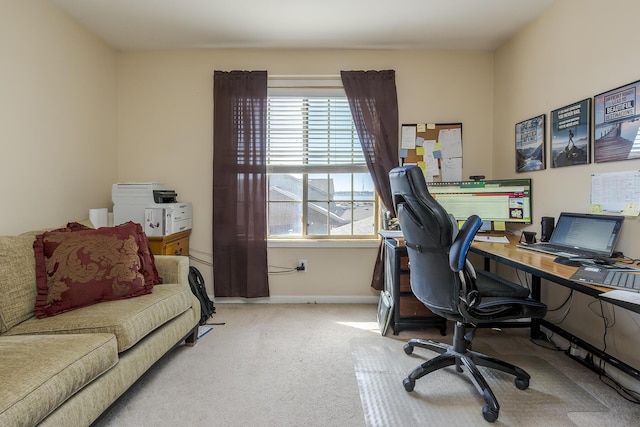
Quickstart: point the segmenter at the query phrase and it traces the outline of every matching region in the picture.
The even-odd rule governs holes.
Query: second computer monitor
[[[428,183],[428,190],[444,208],[458,220],[465,220],[472,215],[477,215],[484,221],[511,223],[531,224],[532,216],[531,179],[507,179],[501,180],[465,181],[453,182],[434,182]]]

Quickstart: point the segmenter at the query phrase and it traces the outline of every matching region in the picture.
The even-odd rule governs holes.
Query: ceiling
[[[556,0],[269,0],[49,0],[77,20],[88,29],[119,50],[138,50],[208,48],[303,48],[358,49],[433,49],[456,50],[494,50],[515,33],[546,10]]]

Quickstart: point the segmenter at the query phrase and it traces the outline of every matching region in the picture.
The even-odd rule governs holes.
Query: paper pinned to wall
[[[401,135],[401,149],[415,149],[416,145],[416,126],[402,126]]]
[[[462,143],[461,128],[453,128],[451,129],[444,129],[440,130],[439,135],[439,140],[442,145],[443,157],[447,158],[458,157],[462,157]]]
[[[424,153],[423,158],[426,165],[426,169],[430,175],[430,181],[433,181],[433,176],[439,175],[439,168],[438,161],[434,155],[434,147],[435,141],[431,140],[429,141],[425,141],[424,146]]]
[[[455,158],[443,158],[441,162],[441,173],[443,181],[460,181],[462,176],[462,157],[457,157]]]
[[[593,213],[612,213],[621,214],[627,216],[636,216],[640,215],[640,170],[634,170],[630,171],[605,173],[595,173],[591,175],[591,207],[590,211]]]

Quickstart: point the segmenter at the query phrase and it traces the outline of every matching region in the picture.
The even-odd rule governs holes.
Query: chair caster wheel
[[[484,406],[482,409],[482,413],[484,418],[486,421],[491,423],[495,422],[498,417],[498,412],[497,412],[493,410],[488,406]]]
[[[406,391],[409,392],[413,391],[415,386],[415,381],[410,379],[411,378],[405,378],[403,381],[403,385]]]
[[[514,382],[515,382],[516,387],[521,390],[524,390],[528,388],[529,386],[529,379],[525,378],[516,378]]]
[[[413,351],[413,346],[409,344],[405,344],[404,347],[404,351],[407,355],[411,355]]]

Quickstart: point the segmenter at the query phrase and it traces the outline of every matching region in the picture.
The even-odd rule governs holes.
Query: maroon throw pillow
[[[36,262],[36,279],[38,291],[35,308],[35,315],[40,318],[54,315],[100,302],[133,297],[150,293],[153,287],[152,283],[145,280],[140,252],[140,240],[139,225],[128,223],[120,226],[72,231],[50,231],[37,236],[33,246]]]
[[[94,228],[89,227],[77,222],[68,222],[66,226],[66,230],[71,231],[73,231],[92,230]]]
[[[146,235],[143,230],[141,224],[130,222],[127,224],[133,224],[135,227],[138,240],[140,258],[142,263],[142,270],[147,284],[151,284],[151,286],[163,283],[163,279],[159,276],[155,263],[155,259],[153,254],[151,251],[149,242]]]
[[[130,221],[128,224],[133,224],[136,229],[136,233],[138,238],[139,252],[142,264],[142,270],[146,283],[151,285],[162,284],[163,280],[159,275],[156,268],[154,256],[150,249],[150,245],[146,235],[143,230],[141,225]],[[74,231],[91,230],[93,229],[77,222],[68,222],[65,228],[54,231]]]

